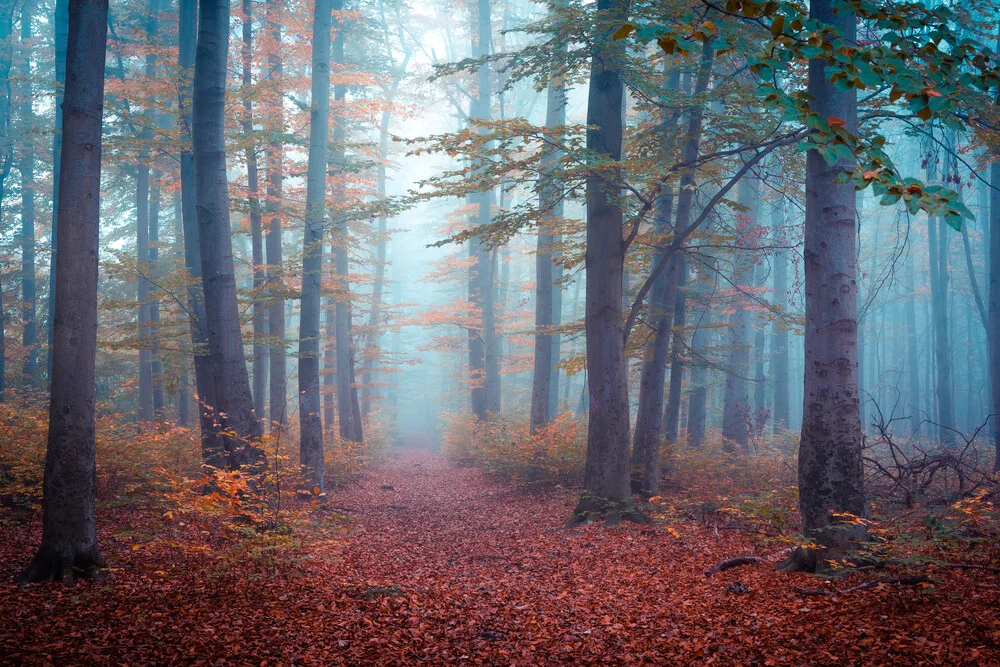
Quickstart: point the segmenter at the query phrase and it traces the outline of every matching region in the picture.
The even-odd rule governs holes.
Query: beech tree
[[[96,533],[95,498],[96,477],[94,415],[94,378],[97,343],[97,296],[99,243],[102,125],[108,6],[107,0],[69,0],[69,5],[60,168],[58,226],[60,252],[57,256],[59,281],[56,285],[48,434],[44,480],[42,542],[23,578],[25,582],[51,580],[72,583],[76,577],[94,577],[103,564]]]

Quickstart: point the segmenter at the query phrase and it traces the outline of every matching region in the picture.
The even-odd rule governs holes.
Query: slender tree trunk
[[[310,118],[310,137],[307,172],[307,191],[302,278],[302,301],[300,319],[299,362],[300,461],[305,470],[307,486],[317,492],[324,492],[324,465],[319,362],[320,358],[320,321],[322,260],[328,143],[332,5],[330,0],[315,0],[312,46],[312,84]]]
[[[337,227],[337,239],[334,250],[334,257],[336,280],[336,305],[335,309],[336,343],[337,391],[340,436],[344,440],[358,443],[363,442],[363,427],[356,383],[353,346],[349,258],[349,232],[346,206],[342,206]],[[334,168],[340,175],[344,175],[346,131],[345,125],[346,119],[343,107],[346,96],[346,83],[339,80],[335,87],[334,159]],[[343,0],[334,0],[336,37],[333,46],[333,59],[341,73],[345,64],[345,25],[339,13],[343,8]],[[336,186],[337,200],[343,201],[347,195],[340,179]]]
[[[230,0],[200,0],[199,19],[194,80],[193,137],[197,211],[207,330],[216,394],[216,412],[229,465],[234,468],[259,462],[260,451],[255,444],[261,434],[261,424],[254,411],[241,334],[232,246],[225,147],[225,97],[230,11]]]
[[[774,253],[773,283],[774,302],[780,309],[781,316],[775,318],[772,324],[771,347],[771,372],[773,379],[774,395],[773,426],[776,434],[790,427],[789,370],[789,338],[787,326],[784,320],[788,309],[787,255],[783,249],[777,247]],[[782,245],[784,234],[780,231],[785,223],[785,213],[784,202],[778,198],[772,211],[772,237],[776,246]]]
[[[282,226],[280,212],[280,203],[283,193],[283,139],[269,142],[267,153],[267,195],[269,219],[266,242],[268,293],[269,372],[269,409],[268,416],[272,424],[283,425],[287,422],[287,358],[285,344],[285,299],[283,290]],[[268,0],[267,11],[267,26],[273,51],[267,56],[272,83],[278,90],[271,100],[271,109],[268,115],[274,134],[280,137],[285,132],[283,102],[280,91],[283,71],[281,42],[282,0]]]
[[[263,247],[262,215],[259,191],[259,174],[254,127],[252,88],[252,0],[243,0],[242,51],[242,76],[244,116],[242,122],[245,145],[244,153],[247,166],[253,283],[252,321],[253,331],[252,366],[252,392],[257,415],[262,417],[265,413],[268,366],[268,348],[266,344],[267,328],[267,307],[263,295],[266,278]]]
[[[562,287],[555,284],[559,267],[554,253],[559,241],[558,232],[552,229],[553,224],[560,224],[563,213],[563,197],[561,189],[554,180],[552,172],[561,156],[561,152],[554,150],[543,155],[539,206],[545,218],[538,228],[535,262],[536,270],[535,335],[533,379],[530,412],[530,429],[532,433],[545,426],[556,414],[558,402],[558,377],[559,336],[550,330],[560,323],[561,299],[557,299]],[[559,71],[552,71],[549,77],[547,93],[546,128],[553,129],[566,124],[566,89]]]
[[[686,346],[684,342],[684,329],[686,322],[686,295],[683,288],[687,286],[687,277],[688,271],[685,257],[682,254],[679,258],[680,265],[678,271],[678,286],[674,311],[670,373],[670,378],[663,427],[665,443],[669,451],[677,442],[679,435],[681,396],[684,367],[684,359]]]
[[[21,236],[22,258],[22,310],[23,332],[22,342],[26,353],[23,365],[23,374],[26,385],[33,388],[36,380],[38,351],[37,346],[35,243],[35,150],[33,133],[29,132],[23,137],[19,168],[22,183],[21,198],[21,213],[22,225]],[[31,39],[32,14],[35,4],[29,0],[24,3],[21,14],[21,40],[25,79],[22,89],[21,119],[29,131],[35,128],[33,104],[31,61],[31,51],[27,45]]]
[[[336,342],[337,338],[336,323],[336,299],[331,295],[327,295],[325,301],[325,338],[322,347],[323,353],[322,376],[322,397],[323,423],[326,430],[333,429],[336,419],[338,389],[337,384],[337,349]],[[334,250],[331,246],[329,258],[326,263],[328,272],[333,280],[334,266]]]
[[[23,577],[24,581],[59,580],[71,584],[78,571],[84,576],[93,576],[102,564],[96,532],[95,499],[96,476],[94,414],[94,376],[96,359],[102,121],[108,0],[70,0],[67,48],[67,83],[63,103],[65,112],[59,205],[57,213],[60,252],[57,257],[59,281],[55,295],[56,302],[49,423],[43,490],[43,525],[41,546]]]
[[[759,180],[748,173],[738,184],[738,202],[749,212],[736,215],[736,244],[732,288],[734,292],[728,329],[725,336],[728,353],[727,374],[724,395],[722,433],[725,449],[748,452],[750,447],[750,401],[747,378],[749,374],[750,348],[749,334],[750,326],[749,299],[744,292],[750,290],[754,283],[753,249],[746,247],[758,223],[757,212],[759,201]]]
[[[1000,161],[994,160],[990,166],[989,227],[989,278],[988,315],[989,329],[988,333],[991,398],[990,406],[992,415],[995,453],[994,471],[1000,471],[1000,428],[996,423],[1000,416]],[[1000,91],[995,108],[1000,106]],[[997,48],[1000,48],[1000,39],[997,39]]]
[[[191,130],[192,126],[193,78],[196,50],[197,22],[197,0],[179,0],[179,122],[183,142],[180,159],[182,220],[184,239],[185,266],[194,284],[188,291],[191,334],[195,374],[196,398],[198,402],[203,459],[206,464],[216,467],[224,467],[223,446],[215,422],[216,393],[209,347],[203,290],[201,255],[195,187],[195,170]]]
[[[713,280],[716,275],[713,266],[700,268],[696,291],[699,311],[698,316],[694,323],[696,327],[692,339],[692,349],[693,363],[690,384],[691,388],[688,406],[687,433],[687,445],[694,448],[701,447],[705,441],[708,400],[708,365],[706,357],[712,336],[712,332],[714,305],[712,301]]]
[[[584,482],[585,492],[576,511],[577,517],[591,511],[607,512],[605,501],[628,507],[632,504],[629,480],[629,403],[622,306],[625,245],[623,237],[623,213],[619,203],[619,190],[609,170],[610,180],[597,173],[589,174],[586,181],[586,310],[585,321],[590,412]],[[589,151],[608,160],[617,161],[621,159],[623,122],[622,107],[624,90],[620,70],[624,44],[610,37],[619,28],[627,15],[627,3],[617,0],[597,0],[599,22],[592,47],[587,119],[587,146]]]
[[[673,193],[669,191],[657,200],[656,230],[663,246],[652,267],[654,271],[666,261],[668,267],[654,283],[647,316],[653,324],[653,337],[646,345],[639,391],[638,407],[632,456],[632,466],[640,469],[640,487],[647,493],[656,495],[661,474],[659,445],[663,420],[665,371],[672,334],[673,318],[678,299],[678,285],[684,262],[671,247],[673,241],[670,237]],[[674,231],[685,229],[689,223],[694,204],[695,176],[692,168],[682,174],[677,204],[677,218],[672,227]],[[703,119],[703,110],[695,104],[688,112],[688,124],[684,155],[685,161],[694,162],[699,154]],[[707,43],[703,48],[694,90],[694,95],[703,95],[708,88],[714,51]],[[670,87],[677,89],[680,85],[679,79],[672,75]]]
[[[149,179],[148,152],[145,148],[151,140],[151,132],[143,131],[140,138],[143,146],[136,166],[137,176],[136,180],[137,258],[139,273],[137,282],[138,300],[138,319],[139,343],[138,366],[139,394],[139,418],[142,423],[150,423],[153,419],[152,379],[151,358],[151,333],[149,327],[149,283],[148,279],[149,263]]]
[[[13,91],[10,80],[10,74],[13,57],[12,27],[13,23],[13,6],[8,3],[0,7],[0,204],[2,204],[5,193],[5,187],[13,159],[14,144],[11,129],[11,118],[13,106]],[[6,389],[6,314],[3,298],[2,272],[0,272],[0,403],[4,402]]]
[[[863,525],[841,525],[840,512],[865,517],[867,512],[862,461],[862,436],[859,411],[857,372],[856,231],[856,199],[853,184],[837,184],[839,174],[854,167],[852,161],[842,160],[829,166],[816,150],[807,152],[804,242],[805,300],[805,339],[803,420],[799,450],[799,504],[805,534],[824,547],[832,547],[834,556],[865,535]],[[815,111],[824,118],[835,117],[845,120],[847,132],[857,132],[857,90],[841,90],[827,79],[825,59],[809,61],[808,90]],[[856,18],[848,12],[837,13],[831,0],[818,0],[810,5],[810,17],[835,28],[849,44],[856,40]],[[818,559],[815,553],[802,550],[782,566],[786,569],[815,569]]]
[[[942,218],[935,216],[928,216],[928,240],[930,267],[931,308],[934,337],[934,357],[936,366],[935,383],[935,393],[937,400],[937,438],[941,444],[954,444],[954,435],[950,429],[955,427],[952,394],[952,368],[950,352],[949,321],[947,309],[949,276],[946,255],[947,240],[944,234],[945,226]],[[933,149],[928,157],[927,166],[927,179],[931,183],[937,179],[937,169],[938,151]]]
[[[165,419],[165,403],[162,356],[159,340],[159,323],[160,319],[158,289],[154,287],[149,293],[148,316],[148,326],[150,334],[150,368],[152,387],[152,402],[154,418],[159,422]],[[150,191],[148,251],[149,273],[155,283],[159,281],[159,229],[162,173],[157,169],[151,171]]]
[[[912,250],[909,255],[907,275],[907,297],[904,303],[904,313],[907,341],[907,351],[908,389],[911,430],[914,435],[918,435],[921,427],[920,380],[920,368],[918,348],[918,339],[916,323],[916,291],[914,278],[915,270],[914,266],[915,260]]]
[[[55,299],[57,278],[58,216],[61,164],[61,153],[63,130],[63,112],[64,89],[66,81],[69,0],[56,0],[54,11],[54,48],[55,58],[54,67],[56,79],[54,104],[55,108],[55,125],[53,137],[53,161],[52,221],[50,239],[51,250],[50,259],[47,334],[47,343],[50,347],[47,361],[50,383],[52,378],[52,348],[54,337]]]

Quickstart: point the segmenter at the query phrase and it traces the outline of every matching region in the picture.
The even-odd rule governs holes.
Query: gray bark
[[[52,377],[52,361],[53,329],[55,313],[55,299],[58,268],[56,258],[58,246],[58,214],[61,166],[61,152],[63,132],[63,119],[64,113],[63,104],[66,75],[69,5],[69,0],[56,0],[54,10],[54,49],[55,57],[54,68],[56,77],[55,88],[55,124],[53,136],[53,161],[52,221],[50,239],[51,252],[50,257],[47,332],[47,343],[50,349],[47,359],[48,372],[50,381]]]
[[[312,76],[305,226],[304,230],[299,355],[298,365],[299,375],[300,461],[304,469],[308,488],[324,492],[324,465],[319,362],[320,358],[320,322],[322,261],[328,145],[332,0],[315,0],[312,45]]]
[[[35,152],[33,133],[29,132],[23,137],[19,168],[22,183],[21,202],[22,294],[22,310],[23,332],[22,340],[26,353],[23,368],[24,380],[29,387],[34,386],[37,370],[36,270],[35,265],[35,184],[34,178]],[[30,49],[23,47],[25,80],[22,89],[21,119],[27,129],[34,129],[34,123]],[[26,45],[31,39],[33,2],[26,1],[21,13],[21,42]]]
[[[803,419],[799,452],[799,504],[805,534],[821,545],[847,548],[851,538],[861,537],[864,528],[830,529],[840,522],[834,514],[848,512],[861,517],[867,516],[867,503],[863,487],[862,436],[859,409],[857,372],[856,231],[856,202],[853,184],[836,184],[837,176],[854,164],[844,160],[829,166],[815,149],[807,153],[806,190],[806,212],[804,234],[805,314]],[[857,131],[857,91],[839,89],[827,80],[824,59],[811,60],[808,75],[808,92],[813,100],[813,110],[825,118],[836,117],[845,121],[847,132]],[[847,12],[835,13],[831,0],[817,0],[810,7],[810,16],[834,27],[849,44],[856,39],[855,17]]]
[[[60,252],[57,256],[59,280],[56,287],[48,436],[43,487],[43,525],[41,546],[23,577],[25,581],[56,580],[71,584],[78,571],[85,576],[94,574],[102,564],[96,532],[95,499],[96,476],[94,414],[94,380],[97,338],[97,299],[99,248],[102,116],[108,8],[108,0],[71,0],[69,4],[65,95],[59,207],[57,214]]]
[[[779,248],[774,251],[773,285],[774,302],[780,309],[781,316],[775,318],[772,324],[771,347],[771,374],[773,378],[774,395],[773,424],[776,433],[789,427],[790,408],[789,389],[789,337],[786,324],[781,320],[788,309],[787,293],[788,289],[787,268],[788,263],[785,251]],[[779,231],[785,223],[785,213],[784,202],[779,199],[772,210],[772,225],[774,232],[772,236],[777,246],[782,244],[783,234]]]
[[[266,245],[268,293],[269,373],[269,407],[268,416],[272,424],[280,426],[287,422],[287,357],[285,343],[285,299],[283,294],[282,255],[282,227],[280,213],[280,202],[283,192],[283,140],[269,143],[267,154],[267,209],[269,217]],[[281,0],[268,0],[267,11],[267,25],[273,49],[268,58],[270,76],[275,85],[280,87],[283,71],[281,55]],[[272,101],[273,107],[270,117],[278,135],[284,134],[283,100],[279,92]]]
[[[229,466],[235,469],[259,461],[260,451],[256,445],[261,433],[261,423],[254,410],[241,333],[240,311],[238,307],[233,256],[225,149],[225,97],[229,35],[230,0],[200,0],[199,19],[194,77],[193,114],[193,139],[197,213],[208,341],[215,389],[216,415]]]

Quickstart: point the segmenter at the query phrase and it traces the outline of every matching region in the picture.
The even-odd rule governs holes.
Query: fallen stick
[[[746,565],[763,563],[766,559],[753,556],[742,556],[725,559],[716,564],[705,571],[705,576],[707,577],[713,574],[723,572],[727,570]]]

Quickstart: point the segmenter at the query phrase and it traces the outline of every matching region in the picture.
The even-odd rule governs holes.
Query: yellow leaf
[[[775,39],[783,33],[785,18],[780,15],[775,18],[770,27],[770,32]]]
[[[634,25],[629,24],[625,24],[617,30],[613,35],[613,39],[617,41],[623,39],[627,38],[635,29]]]

